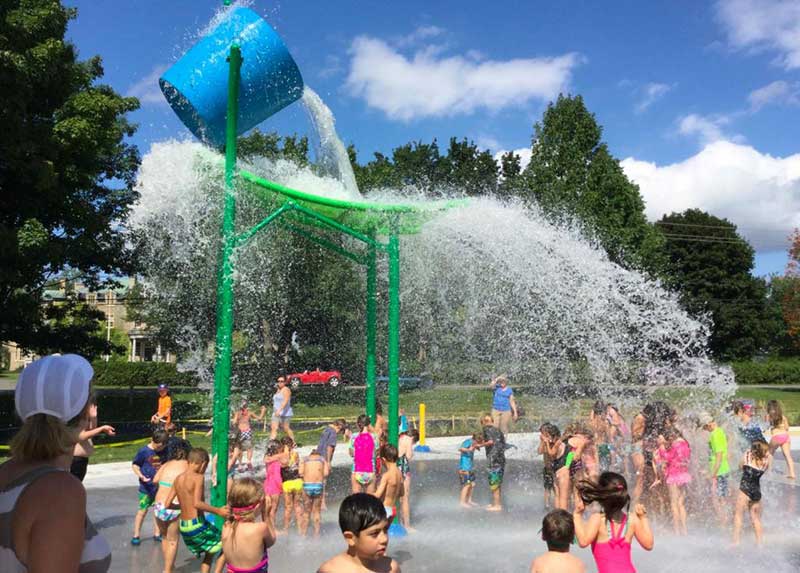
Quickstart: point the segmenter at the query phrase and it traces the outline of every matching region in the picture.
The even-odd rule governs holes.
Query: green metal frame
[[[229,65],[225,160],[225,186],[221,256],[218,278],[214,384],[213,449],[216,456],[217,481],[212,490],[211,503],[220,507],[226,502],[230,412],[230,385],[234,315],[233,257],[237,248],[245,245],[254,235],[276,221],[283,228],[366,268],[366,408],[371,420],[375,420],[376,383],[377,252],[387,253],[389,286],[388,363],[389,385],[388,410],[389,442],[397,446],[399,416],[400,234],[417,232],[423,223],[436,212],[463,203],[463,201],[443,201],[423,206],[403,204],[380,204],[324,198],[294,190],[256,176],[246,171],[237,171],[237,123],[240,74],[242,60],[240,48],[234,44],[230,50]],[[236,234],[236,197],[237,181],[247,183],[254,192],[268,191],[269,195],[259,194],[268,204],[279,206],[256,225],[240,233]],[[365,253],[351,251],[292,221],[278,220],[290,213],[313,226],[346,234],[365,245]],[[378,235],[388,236],[386,243],[377,239]]]

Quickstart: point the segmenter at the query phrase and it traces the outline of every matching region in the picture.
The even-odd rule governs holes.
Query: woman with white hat
[[[81,482],[69,473],[73,448],[78,438],[78,425],[90,403],[90,387],[93,371],[88,361],[79,355],[49,356],[35,361],[23,370],[16,385],[15,396],[16,411],[23,423],[10,445],[11,459],[0,466],[0,571],[7,573],[66,571],[85,573],[102,573],[108,570],[111,558],[110,546],[96,531],[86,515],[86,494]]]

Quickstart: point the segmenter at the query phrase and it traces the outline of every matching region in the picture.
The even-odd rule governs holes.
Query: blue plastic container
[[[194,46],[160,78],[159,85],[167,100],[180,119],[196,137],[217,148],[224,147],[225,138],[229,66],[227,60],[231,46],[236,43],[240,48],[243,58],[239,99],[238,134],[245,132],[300,98],[303,92],[303,81],[299,70],[282,40],[266,21],[249,8],[240,7],[233,10],[211,33],[204,37]]]

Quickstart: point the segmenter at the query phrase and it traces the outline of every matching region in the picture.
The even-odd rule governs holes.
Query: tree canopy
[[[120,97],[111,87],[97,83],[104,73],[99,56],[80,61],[75,47],[63,38],[69,21],[76,16],[76,9],[63,7],[57,0],[7,0],[0,7],[0,211],[0,340],[12,340],[33,351],[80,351],[90,355],[98,353],[98,346],[89,331],[95,331],[93,310],[77,303],[51,307],[41,305],[42,292],[48,282],[68,270],[89,287],[99,287],[111,276],[130,273],[132,258],[125,242],[122,225],[136,196],[133,186],[139,163],[138,149],[126,141],[136,129],[125,117],[140,106],[135,98]]]

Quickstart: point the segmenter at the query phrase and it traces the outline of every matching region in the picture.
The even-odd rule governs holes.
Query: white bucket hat
[[[15,391],[15,403],[17,412],[23,421],[35,414],[48,414],[66,422],[77,416],[84,409],[89,397],[90,382],[93,376],[93,367],[84,357],[74,354],[65,355],[52,355],[37,360],[25,367],[19,377]]]

